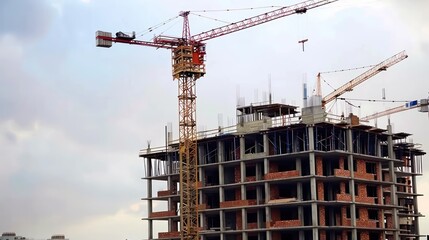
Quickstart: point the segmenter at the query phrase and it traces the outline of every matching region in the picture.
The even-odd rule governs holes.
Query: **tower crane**
[[[362,83],[370,78],[392,66],[408,57],[405,51],[402,51],[385,60],[374,66],[370,69],[343,85],[329,94],[322,98],[322,106],[323,106],[339,97],[341,95],[348,91],[352,91],[354,87]],[[320,79],[320,72],[317,77],[316,94],[321,96]]]
[[[378,112],[371,115],[369,115],[360,119],[362,121],[368,121],[374,119],[376,119],[387,115],[417,108],[421,107],[420,108],[419,112],[428,112],[429,104],[429,99],[422,99],[420,100],[416,100],[408,102],[406,104],[392,108],[388,109],[384,111]]]
[[[97,47],[111,47],[113,42],[167,49],[172,50],[172,72],[173,80],[178,80],[179,132],[179,162],[180,167],[179,172],[180,178],[179,182],[180,190],[180,215],[181,239],[191,240],[195,240],[199,239],[198,228],[198,178],[197,169],[198,165],[197,158],[196,110],[196,81],[205,75],[205,57],[206,53],[205,48],[205,41],[228,34],[242,30],[288,16],[295,14],[302,14],[311,9],[338,1],[339,0],[309,0],[297,4],[284,7],[255,16],[191,36],[188,16],[191,11],[184,11],[179,14],[183,19],[182,37],[157,36],[151,41],[144,41],[135,39],[135,34],[129,35],[119,31],[114,38],[110,32],[97,31],[96,36]]]

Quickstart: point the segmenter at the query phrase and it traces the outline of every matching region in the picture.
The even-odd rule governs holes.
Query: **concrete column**
[[[390,159],[395,159],[395,154],[393,148],[392,127],[390,124],[390,119],[387,127],[388,133],[388,139],[387,137],[388,145],[388,156],[390,160],[389,161],[389,169],[390,177],[392,181],[392,183],[390,187],[391,193],[391,204],[395,206],[392,210],[392,217],[394,228],[395,228],[393,238],[394,236],[394,240],[399,240],[399,223],[397,205],[397,199],[396,188],[397,180],[395,172],[394,162]]]
[[[263,140],[264,152],[267,157],[269,154],[269,139],[267,134],[265,132],[263,135]]]
[[[269,230],[267,230],[266,233],[266,240],[272,240],[272,232]]]
[[[245,155],[245,142],[244,135],[240,135],[239,141],[240,145],[240,159],[243,160]]]
[[[414,214],[419,214],[418,205],[417,195],[413,197],[414,210]],[[413,191],[413,193],[415,194],[419,193],[417,191],[417,186],[416,177],[414,174],[412,177]],[[420,232],[419,229],[419,222],[418,217],[415,217],[415,223],[414,221],[415,228],[415,232],[418,236]],[[415,172],[415,165],[413,165],[413,172]]]
[[[301,159],[297,158],[296,161],[296,171],[297,169],[299,173],[302,177],[302,166]]]
[[[354,170],[355,172],[353,161],[354,161],[353,154],[353,138],[352,131],[351,129],[347,129],[346,135],[347,143],[346,141],[347,147],[347,151],[349,152],[348,157],[347,159],[351,175],[351,179],[349,182],[349,187],[352,200],[351,207],[350,205],[351,220],[351,224],[353,228],[352,231],[352,239],[359,239],[357,238],[356,219],[356,214],[355,193]]]
[[[146,176],[149,177],[153,176],[152,175],[152,160],[149,158],[146,159],[147,163],[146,165],[147,167],[146,171]],[[152,198],[152,181],[151,179],[147,179],[147,198]],[[148,239],[153,239],[153,222],[152,220],[148,220]],[[150,215],[153,211],[152,200],[150,199],[148,200],[147,201],[147,205],[148,215]]]
[[[382,182],[383,180],[382,165],[382,164],[383,163],[379,162],[375,164],[377,164],[377,170],[378,168],[377,174],[379,177],[380,178],[376,181]]]
[[[270,207],[266,206],[265,209],[265,214],[266,218],[265,220],[266,222],[262,224],[265,224],[266,228],[270,228],[269,227],[267,224],[267,222],[271,222],[271,211]],[[265,182],[264,184],[265,196],[265,203],[267,203],[270,199],[270,186],[268,182]],[[265,158],[264,161],[264,172],[263,170],[264,175],[268,173],[269,173],[269,162],[267,158]],[[266,233],[266,240],[271,240],[272,238],[271,231],[267,230]]]
[[[224,158],[225,154],[224,147],[224,142],[222,141],[218,141],[218,162],[220,162],[221,163],[225,161]]]
[[[257,186],[256,189],[256,199],[257,205],[261,204],[265,204],[265,201],[263,201],[264,199],[263,200],[262,190],[260,186]]]
[[[378,157],[382,157],[381,150],[381,141],[377,139],[377,155]]]
[[[303,199],[303,195],[302,184],[303,183],[299,182],[297,184],[297,197],[298,201],[302,201]],[[298,206],[298,216],[301,221],[301,224],[304,225],[304,215],[303,206]]]
[[[298,201],[302,201],[303,199],[303,195],[302,184],[303,183],[299,182],[297,184],[297,197]],[[304,213],[303,208],[304,207],[300,206],[298,208],[298,216],[301,221],[301,224],[304,225]],[[302,164],[301,159],[297,158],[296,161],[296,171],[297,169],[302,177]],[[299,240],[304,240],[304,233],[305,232],[301,231],[299,233]]]
[[[260,228],[265,228],[265,222],[263,222],[263,218],[264,212],[260,210],[262,210],[263,209],[258,209],[257,212],[257,227]]]
[[[198,222],[199,220],[199,226],[203,229],[207,229],[205,225],[205,220],[204,222],[205,216],[205,215],[206,214],[202,213],[197,214],[199,215]]]
[[[246,178],[246,167],[244,161],[241,161],[240,164],[241,182],[240,180],[241,186],[240,184],[241,192],[241,198],[242,200],[246,200],[246,187],[243,183],[245,182]]]
[[[412,189],[414,194],[417,194],[417,182],[416,175],[413,175],[412,178]],[[411,158],[412,164],[412,171],[413,173],[417,173],[417,161],[416,156],[413,155],[412,160]],[[413,213],[419,215],[418,204],[417,196],[414,196],[413,199],[414,210]],[[414,222],[415,228],[415,232],[418,236],[420,232],[418,217],[415,217],[415,224]]]
[[[224,211],[222,210],[221,209],[219,213],[220,217],[220,229],[221,233],[220,236],[220,240],[224,240],[225,237],[223,232],[225,231],[225,220]]]
[[[312,201],[317,201],[317,187],[315,175],[316,175],[316,165],[314,149],[314,130],[313,126],[309,125],[307,128],[308,134],[309,154],[310,172],[311,178],[310,180],[311,198]],[[317,229],[318,223],[318,209],[317,204],[318,203],[314,202],[311,204],[312,220],[312,228],[313,240],[317,240],[319,239],[318,228]]]
[[[243,208],[241,209],[242,221],[242,230],[247,229],[247,216],[246,212],[247,210]],[[247,240],[247,234],[246,232],[242,232],[242,240]]]
[[[267,182],[264,183],[265,197],[265,202],[268,202],[270,199],[270,184]],[[269,163],[268,159],[265,158],[264,161],[264,175],[268,174],[269,172]]]

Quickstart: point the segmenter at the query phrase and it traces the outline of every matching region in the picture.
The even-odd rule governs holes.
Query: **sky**
[[[171,122],[173,131],[177,137],[177,83],[172,81],[170,54],[168,50],[118,44],[109,49],[95,48],[95,34],[97,30],[110,31],[137,32],[139,39],[149,40],[156,34],[180,36],[182,20],[178,18],[148,33],[147,29],[178,15],[183,9],[192,11],[290,5],[299,1],[283,0],[258,1],[254,0],[183,1],[163,0],[156,1],[136,0],[117,1],[111,0],[0,0],[0,147],[1,156],[0,179],[0,232],[13,232],[31,238],[46,238],[54,234],[64,234],[71,239],[143,239],[147,237],[147,226],[140,218],[147,216],[146,205],[140,198],[146,196],[146,185],[143,179],[143,160],[138,158],[138,151],[147,147],[148,140],[154,147],[163,145],[164,126]],[[388,100],[410,100],[428,98],[429,87],[429,20],[426,15],[429,2],[424,0],[405,1],[401,0],[341,0],[335,3],[309,11],[303,15],[287,17],[262,25],[207,41],[207,74],[197,82],[197,120],[199,129],[213,129],[218,126],[221,113],[223,126],[235,123],[235,108],[238,96],[246,98],[246,104],[263,101],[268,92],[269,78],[274,101],[302,106],[302,82],[306,81],[314,89],[316,73],[375,64],[403,50],[407,50],[408,58],[362,84],[343,97],[366,99],[381,99],[383,87]],[[429,150],[428,115],[415,109],[390,116],[395,132],[412,132],[411,141],[422,144],[423,149]],[[190,29],[193,34],[268,11],[274,8],[258,8],[251,11],[196,12],[190,15]],[[336,113],[351,111],[362,117],[402,103],[376,103],[350,101],[361,108],[350,107],[340,101],[329,108]],[[360,74],[364,69],[322,75],[325,82],[322,87],[324,95],[348,81]],[[426,196],[419,197],[420,212],[429,216],[429,175],[424,175],[419,178],[418,190]],[[421,218],[421,234],[429,234],[429,219]],[[383,118],[377,121],[378,127],[385,128],[387,120]],[[298,41],[308,39],[304,53]],[[429,172],[429,164],[424,156],[424,173]],[[153,191],[162,190],[166,187],[158,183]],[[166,231],[160,224],[156,231]],[[154,209],[163,207],[159,203]]]

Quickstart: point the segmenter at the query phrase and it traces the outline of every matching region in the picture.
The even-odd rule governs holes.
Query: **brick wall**
[[[364,184],[357,184],[358,196],[363,197],[367,196],[367,194],[366,185]]]
[[[277,209],[272,209],[271,212],[271,220],[274,221],[279,221],[280,219],[280,211]]]
[[[316,175],[318,175],[322,176],[323,174],[323,161],[321,156],[316,156]]]
[[[359,219],[357,220],[356,221],[356,225],[357,227],[366,228],[377,228],[377,222],[374,220],[367,220],[369,219],[365,220]]]
[[[381,176],[380,173],[381,175],[380,170],[379,172],[381,165],[380,167],[380,163],[377,162],[376,165],[375,169],[376,173],[374,177],[375,180],[381,180]]]
[[[159,232],[158,234],[158,238],[180,238],[180,232],[176,231],[172,232]]]
[[[345,162],[343,157],[340,157],[339,160],[339,168],[343,170],[344,170],[344,168]]]
[[[346,231],[344,229],[341,234],[341,239],[338,240],[351,240],[347,238],[349,237],[348,236]]]
[[[300,176],[300,174],[298,170],[290,170],[292,171],[276,172],[272,172],[264,175],[264,179],[266,180],[277,179],[283,179],[292,177],[296,177]]]
[[[360,235],[359,239],[362,240],[369,240],[369,233],[367,232],[361,232]]]
[[[319,226],[326,226],[325,213],[325,207],[323,206],[319,206]]]
[[[344,177],[350,177],[351,175],[350,171],[348,170],[338,169],[334,169],[334,174],[335,176]]]
[[[356,225],[357,227],[366,228],[377,228],[377,221],[369,219],[368,212],[367,208],[360,208],[356,210],[359,211],[359,219],[356,220]]]
[[[256,181],[256,176],[248,176],[250,177],[246,177],[246,182]]]
[[[366,173],[366,161],[362,160],[356,160],[357,162],[357,169],[354,169],[355,173],[355,178],[370,180],[374,180],[375,178],[375,174]]]
[[[273,228],[278,228],[276,227],[282,228],[286,228],[303,226],[302,225],[300,220],[283,220],[281,221],[273,221],[270,223],[270,227]]]
[[[358,184],[357,186],[358,194],[359,195],[355,196],[355,201],[358,202],[365,203],[369,203],[374,204],[375,202],[375,198],[373,197],[368,197],[367,194],[366,184]]]
[[[237,230],[241,230],[243,229],[242,220],[242,216],[241,211],[237,211],[236,214],[236,228]]]
[[[317,199],[320,200],[324,200],[324,186],[323,182],[319,182],[321,181],[317,182]]]
[[[257,223],[247,223],[247,229],[257,229],[258,227]]]
[[[385,228],[384,223],[384,215],[382,210],[379,210],[378,212],[378,216],[379,226],[377,227],[381,228]]]
[[[382,192],[382,188],[381,186],[377,186],[377,199],[378,199],[377,203],[379,204],[383,204],[383,199],[382,194],[383,196]]]
[[[268,199],[272,200],[279,199],[279,190],[277,185],[271,185],[270,188],[270,198]]]
[[[159,212],[154,212],[149,214],[149,218],[164,217],[175,216],[176,214],[176,212],[174,211],[161,211]]]
[[[374,197],[360,196],[355,196],[355,201],[361,203],[366,203],[373,204],[375,203],[375,199]]]
[[[386,228],[393,228],[393,222],[392,215],[387,215],[386,218]]]
[[[256,205],[256,200],[235,200],[233,201],[228,201],[220,202],[220,207],[223,208],[236,207],[247,206]]]
[[[176,191],[174,190],[165,190],[163,191],[158,191],[157,193],[158,197],[173,195],[177,194],[176,193]]]
[[[351,202],[352,199],[350,194],[337,194],[336,197],[337,201],[340,201]]]
[[[209,208],[207,204],[198,204],[198,210],[204,210]]]
[[[235,183],[239,183],[241,180],[241,175],[240,166],[236,166],[234,169],[234,179]]]
[[[385,196],[385,205],[391,205],[391,198],[390,194],[389,194]]]
[[[347,218],[347,207],[345,206],[344,205],[341,209],[341,224],[339,225],[344,226],[351,226],[351,223],[350,219]]]
[[[383,173],[384,177],[384,181],[387,182],[391,182],[390,176],[389,172],[385,172]]]
[[[345,182],[341,182],[340,185],[340,192],[341,194],[345,194],[346,192],[345,193],[346,185],[347,184],[349,184]]]
[[[319,230],[319,240],[326,240],[326,231],[324,230]]]

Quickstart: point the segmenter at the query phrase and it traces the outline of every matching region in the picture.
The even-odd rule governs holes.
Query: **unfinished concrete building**
[[[390,125],[383,129],[360,123],[358,117],[352,115],[345,117],[327,115],[320,106],[304,108],[299,115],[296,107],[283,104],[262,104],[237,107],[237,125],[229,131],[221,128],[200,135],[198,142],[199,170],[199,208],[200,236],[202,240],[278,240],[282,239],[299,240],[348,240],[419,239],[419,220],[422,216],[418,209],[416,177],[422,174],[422,157],[425,153],[408,140],[410,133],[393,133]],[[146,148],[139,153],[144,160],[145,174],[144,178],[147,183],[147,196],[143,198],[147,204],[148,239],[179,239],[180,201],[178,191],[178,144],[167,140],[167,145],[157,149]],[[154,235],[154,224],[160,221],[168,222],[168,230]],[[164,202],[164,211],[152,210],[156,202]],[[154,182],[164,182],[165,189],[154,191]]]

